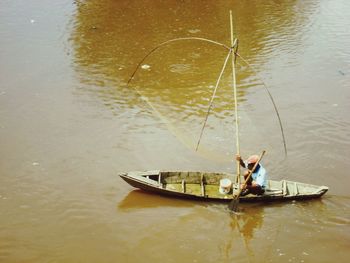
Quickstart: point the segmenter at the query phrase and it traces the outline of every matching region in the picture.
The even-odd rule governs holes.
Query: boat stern
[[[142,171],[122,172],[118,174],[124,181],[125,181],[130,185],[136,188],[143,189],[146,187],[161,187],[160,176],[160,171],[156,170],[158,171]]]
[[[329,189],[327,186],[321,186],[315,190],[313,194],[320,196],[324,195]]]

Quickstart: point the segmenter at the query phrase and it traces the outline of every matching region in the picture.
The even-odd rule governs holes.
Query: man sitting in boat
[[[260,162],[256,167],[246,185],[243,190],[241,194],[243,196],[250,194],[250,193],[256,195],[262,195],[265,191],[265,189],[267,185],[267,173],[264,167],[263,167]],[[246,161],[243,161],[240,155],[236,155],[236,160],[239,161],[241,166],[248,169],[249,170],[253,169],[255,163],[259,160],[259,156],[257,155],[253,155],[249,157]],[[249,171],[245,171],[244,174],[245,181],[249,173]]]

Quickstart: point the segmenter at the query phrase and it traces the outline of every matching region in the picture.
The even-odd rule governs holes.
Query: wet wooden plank
[[[295,181],[294,184],[294,195],[298,195],[299,194],[298,187],[297,183]]]
[[[201,174],[200,185],[201,183],[201,195],[204,196],[205,196],[205,191],[204,180],[204,176],[205,175]]]
[[[288,193],[287,182],[284,180],[282,180],[282,188],[283,194],[284,196],[288,195]]]

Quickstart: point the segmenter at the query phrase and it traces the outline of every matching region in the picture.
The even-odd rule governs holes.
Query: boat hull
[[[187,172],[174,172],[152,171],[146,171],[142,172],[136,171],[137,172],[122,173],[118,175],[130,185],[136,188],[149,192],[170,197],[208,201],[216,201],[225,202],[230,201],[234,198],[232,192],[227,194],[220,193],[219,188],[220,180],[226,178],[234,182],[234,176],[229,174],[221,173]],[[263,195],[250,195],[240,197],[240,201],[245,202],[259,202],[297,200],[306,200],[320,197],[328,191],[328,187],[324,186],[319,186],[283,180],[279,181],[269,180],[267,189]],[[234,183],[232,188],[238,188]]]

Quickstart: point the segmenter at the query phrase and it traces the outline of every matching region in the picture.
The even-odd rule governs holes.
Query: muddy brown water
[[[349,116],[350,96],[350,32],[350,2],[345,0],[321,1],[121,1],[106,0],[74,1],[14,1],[0,2],[0,262],[315,262],[348,261],[350,241],[350,197],[349,192],[350,120]],[[305,202],[292,202],[272,204],[241,204],[242,213],[235,215],[228,213],[226,205],[170,199],[134,190],[116,175],[121,171],[154,169],[235,172],[235,164],[232,159],[235,152],[233,106],[230,69],[225,71],[198,153],[194,150],[216,80],[228,51],[205,42],[181,41],[160,48],[145,61],[127,89],[126,84],[136,65],[150,49],[167,40],[180,37],[203,37],[230,45],[229,9],[233,12],[235,34],[239,39],[239,53],[255,68],[256,74],[238,59],[237,66],[241,154],[245,156],[267,150],[263,161],[272,179],[285,179],[329,186],[330,190],[322,199]],[[276,115],[261,81],[266,83],[278,107],[286,137],[288,156],[284,157],[283,145]]]

